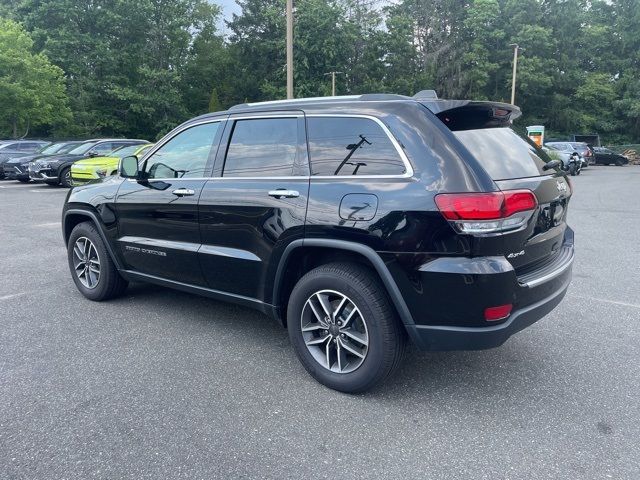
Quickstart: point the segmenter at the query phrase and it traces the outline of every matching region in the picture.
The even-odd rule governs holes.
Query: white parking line
[[[27,294],[27,292],[21,292],[19,293],[2,296],[0,296],[0,301],[2,301],[12,299],[18,297],[23,296]]]
[[[56,226],[56,227],[60,226],[60,222],[49,222],[51,223],[36,224],[35,227],[51,227]]]
[[[575,297],[577,298],[594,300],[599,302],[624,306],[640,309],[640,304],[636,304],[632,303],[617,301],[606,299],[596,297],[586,296],[575,294],[570,294],[571,297]]]
[[[28,190],[31,192],[40,193],[59,192],[66,192],[69,190],[65,189],[58,189],[51,188],[47,189],[43,189],[39,190],[32,189]]]

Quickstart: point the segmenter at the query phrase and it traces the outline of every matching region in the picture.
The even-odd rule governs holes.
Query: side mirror
[[[89,157],[94,158],[92,157],[97,157],[99,154],[96,152],[89,152],[88,155]]]
[[[128,156],[120,159],[119,164],[118,171],[121,177],[126,178],[130,178],[137,179],[139,175],[138,163],[138,159],[135,155],[133,156]]]
[[[556,168],[562,165],[562,162],[559,160],[551,160],[543,166],[543,170],[555,169]]]

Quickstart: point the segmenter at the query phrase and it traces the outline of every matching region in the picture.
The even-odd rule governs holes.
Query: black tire
[[[68,188],[72,187],[71,167],[65,167],[61,172],[59,177],[61,186]]]
[[[620,160],[616,160],[615,165],[616,166],[621,167],[623,166],[623,162]]]
[[[576,168],[574,164],[571,164],[569,167],[569,171],[571,176],[575,176],[576,174]]]
[[[20,178],[17,180],[22,183],[29,183],[30,181],[30,179]]]
[[[88,221],[78,224],[73,230],[69,238],[67,252],[68,250],[68,262],[71,275],[76,286],[81,293],[87,298],[94,301],[102,301],[114,298],[120,295],[126,290],[128,283],[118,272],[116,267],[107,250],[102,238],[93,223]],[[86,237],[93,244],[99,261],[99,275],[96,285],[90,288],[84,285],[76,272],[75,264],[74,249],[78,240]]]
[[[296,354],[307,371],[320,383],[330,388],[347,393],[356,393],[368,390],[391,375],[401,362],[406,344],[406,333],[398,318],[385,289],[380,282],[375,272],[365,267],[350,263],[331,263],[319,267],[309,272],[298,281],[290,296],[287,313],[288,333]],[[354,370],[346,373],[332,371],[317,360],[306,345],[302,330],[303,315],[306,303],[315,293],[329,290],[345,296],[359,309],[361,322],[365,324],[368,338],[368,346],[363,360],[355,359],[361,363]],[[327,330],[321,330],[320,335],[328,335]],[[338,338],[329,341],[342,341]]]

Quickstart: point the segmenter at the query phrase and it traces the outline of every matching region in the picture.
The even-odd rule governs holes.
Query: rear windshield
[[[474,156],[494,180],[520,178],[546,175],[553,172],[544,171],[543,166],[552,159],[527,138],[519,135],[510,128],[485,128],[471,130],[453,131],[454,134]]]

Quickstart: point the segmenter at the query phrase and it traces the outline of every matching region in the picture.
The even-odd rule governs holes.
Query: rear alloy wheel
[[[118,296],[124,292],[128,283],[119,273],[106,248],[105,244],[96,228],[92,222],[84,222],[77,225],[72,231],[68,241],[68,261],[71,274],[77,288],[86,298],[96,301],[106,300]]]
[[[70,167],[67,167],[61,172],[60,177],[60,182],[62,186],[68,188],[72,186],[72,182],[71,171]]]
[[[366,322],[362,314],[356,306],[347,296],[332,290],[321,290],[309,297],[304,307],[301,318],[301,330],[307,349],[318,363],[328,370],[338,373],[348,373],[354,371],[362,365],[368,352],[369,339]]]
[[[317,381],[333,389],[350,393],[362,392],[368,390],[389,376],[399,366],[404,351],[406,334],[388,297],[375,272],[366,267],[352,263],[333,263],[321,266],[309,272],[298,281],[291,294],[287,311],[287,326],[292,344],[303,366]]]

